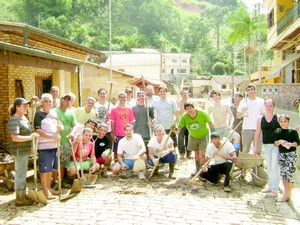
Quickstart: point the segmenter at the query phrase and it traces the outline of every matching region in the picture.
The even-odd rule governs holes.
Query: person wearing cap
[[[56,86],[52,86],[50,90],[50,94],[52,95],[53,99],[53,108],[55,108],[59,106],[60,105],[59,92],[59,88]]]
[[[137,94],[137,101],[138,99],[137,105],[133,106],[134,117],[135,115],[134,131],[142,136],[146,147],[150,139],[151,135],[150,130],[151,132],[153,121],[154,123],[154,115],[153,108],[148,106],[147,105],[148,109],[146,108],[145,101],[145,92],[143,91],[138,91]]]
[[[123,128],[126,134],[126,136],[119,141],[117,152],[118,161],[111,169],[111,171],[115,174],[117,174],[121,172],[126,170],[133,169],[134,163],[134,161],[138,159],[142,159],[144,162],[146,167],[147,156],[146,155],[146,150],[142,137],[138,134],[134,133],[133,125],[131,124],[126,124]],[[138,171],[138,176],[141,180],[145,179],[144,171],[142,170],[143,171]]]
[[[229,105],[221,103],[221,92],[216,90],[212,90],[210,94],[210,96],[214,102],[214,104],[208,108],[208,115],[212,115],[215,131],[218,132],[221,137],[222,138],[226,137],[225,138],[229,137],[229,135],[231,135],[230,140],[232,139],[233,141],[233,145],[237,152],[239,151],[240,147],[240,135],[235,131],[231,129],[233,121],[233,115]]]
[[[189,132],[188,143],[188,147],[187,147],[189,151],[194,151],[195,160],[196,168],[195,172],[192,173],[192,176],[196,175],[196,174],[200,169],[205,162],[205,150],[207,146],[209,132],[208,126],[213,132],[214,126],[208,114],[201,110],[195,108],[193,102],[188,102],[184,104],[184,108],[186,112],[182,116],[179,121],[178,126],[179,128],[177,132],[178,134],[184,126],[187,128]]]
[[[125,103],[128,107],[133,107],[137,104],[137,100],[131,97],[133,96],[132,90],[131,88],[127,88],[126,87],[125,92],[127,95],[127,97]]]
[[[55,109],[56,112],[60,121],[64,127],[64,130],[60,132],[61,138],[60,143],[61,159],[60,157],[61,166],[61,170],[62,186],[67,188],[69,186],[66,179],[63,179],[67,167],[69,166],[70,162],[70,153],[71,147],[67,138],[74,139],[76,130],[76,119],[74,113],[68,109],[69,104],[71,99],[71,95],[66,94],[61,97],[60,102],[60,106]]]
[[[125,133],[124,126],[127,124],[134,124],[135,120],[134,114],[132,108],[127,106],[125,103],[126,99],[126,93],[121,91],[118,95],[119,105],[112,109],[110,116],[111,123],[111,127],[114,144],[113,153],[114,151],[114,160],[117,161],[117,156],[118,142],[126,135]]]
[[[96,115],[94,109],[94,105],[96,101],[95,98],[91,97],[88,97],[85,103],[85,105],[84,107],[80,107],[75,110],[75,114],[76,120],[79,124],[85,124],[88,119],[95,119],[96,117]]]
[[[233,167],[233,163],[236,163],[237,159],[236,151],[235,151],[234,147],[231,142],[227,141],[224,144],[221,140],[220,136],[217,132],[213,132],[210,136],[212,143],[209,144],[206,150],[205,159],[206,163],[210,158],[211,160],[208,166],[203,168],[200,174],[200,178],[210,181],[212,183],[219,183],[219,175],[225,174],[225,178],[223,183],[224,191],[229,192],[231,191],[230,184],[230,180],[232,172]]]
[[[57,115],[54,108],[52,110],[52,103],[53,99],[51,94],[47,93],[41,95],[41,104],[42,108],[35,113],[34,122],[34,126],[36,131],[40,136],[38,146],[38,151],[39,171],[42,185],[44,194],[45,194],[46,198],[51,199],[55,195],[60,194],[51,188],[51,180],[53,171],[57,171],[58,167],[57,156],[57,145],[60,141],[60,136],[58,132],[63,130],[63,127],[61,123],[57,121]]]
[[[32,146],[32,141],[40,135],[34,132],[32,127],[25,115],[26,115],[28,108],[30,102],[23,98],[16,98],[13,105],[9,108],[10,117],[8,121],[8,128],[11,140],[10,148],[10,152],[14,158],[15,174],[15,182],[14,187],[16,195],[15,206],[25,206],[30,205],[33,203],[31,199],[26,199],[26,179],[28,167],[29,154],[31,150]]]
[[[68,109],[74,112],[76,111],[76,107],[74,107],[74,104],[76,99],[76,95],[74,93],[70,92],[69,94],[71,98],[70,103]]]

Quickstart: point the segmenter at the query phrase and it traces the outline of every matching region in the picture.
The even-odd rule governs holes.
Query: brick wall
[[[266,84],[256,85],[257,93],[257,95],[265,99],[267,98],[271,98],[276,104],[276,108],[289,111],[296,111],[298,110],[293,107],[292,103],[295,98],[300,98],[300,84],[282,84],[277,83],[273,84]]]
[[[7,130],[5,129],[6,125],[6,121],[7,121],[9,116],[8,113],[9,103],[9,98],[8,79],[7,75],[8,71],[8,65],[0,64],[0,81],[1,79],[0,86],[0,94],[1,98],[0,105],[0,139],[5,139],[5,134],[7,134]]]
[[[20,96],[16,96],[15,85],[15,79],[21,80],[24,88],[24,97],[28,100],[30,100],[32,96],[36,95],[35,84],[35,76],[37,75],[41,76],[41,74],[45,74],[46,77],[48,74],[52,74],[53,70],[30,67],[11,65],[6,65],[0,64],[0,94],[1,98],[0,105],[0,138],[8,140],[8,134],[6,124],[5,122],[9,119],[8,112],[8,107],[13,104],[15,98]],[[64,72],[64,76],[63,83],[65,92],[67,93],[71,91],[71,83],[70,78],[71,80],[70,72]],[[28,115],[29,120],[31,120],[32,114],[31,108],[29,108]],[[6,137],[4,136],[6,131]]]
[[[73,58],[85,61],[87,56],[90,54],[86,52],[73,47],[67,46],[55,41],[51,41],[56,44],[48,44],[41,41],[31,40],[33,39],[28,39],[27,44],[30,47],[52,51],[56,54]],[[5,34],[0,32],[0,41],[6,42],[17,45],[22,46],[23,46],[23,38],[24,37],[13,34]]]

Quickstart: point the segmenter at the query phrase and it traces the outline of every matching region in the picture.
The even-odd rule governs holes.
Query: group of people
[[[201,169],[199,176],[200,180],[216,183],[220,180],[220,174],[225,174],[223,185],[225,191],[230,192],[230,179],[234,163],[237,161],[239,151],[249,152],[253,141],[253,154],[265,154],[269,177],[268,186],[262,191],[271,196],[277,196],[279,180],[279,171],[282,178],[285,190],[279,201],[288,201],[293,187],[297,156],[296,148],[300,143],[297,131],[289,129],[289,117],[285,115],[275,115],[274,110],[275,103],[270,99],[265,101],[256,96],[255,86],[251,84],[246,87],[246,97],[239,93],[234,94],[234,103],[231,107],[221,102],[221,93],[213,90],[210,95],[214,104],[208,108],[207,112],[196,108],[193,103],[188,100],[188,90],[181,90],[179,102],[167,96],[167,86],[158,87],[158,96],[154,95],[154,88],[150,85],[146,87],[145,91],[138,91],[134,100],[130,87],[118,94],[118,101],[114,106],[107,98],[107,91],[103,88],[98,89],[98,99],[87,97],[84,107],[74,108],[74,104],[76,97],[73,93],[65,94],[59,98],[59,91],[58,87],[53,86],[50,92],[42,95],[38,101],[39,109],[36,111],[32,126],[26,117],[29,104],[36,100],[30,102],[23,98],[16,98],[10,112],[11,116],[8,123],[11,140],[11,152],[15,159],[15,179],[16,205],[29,205],[33,202],[26,197],[26,176],[28,159],[32,146],[32,142],[38,138],[39,171],[44,194],[49,200],[59,193],[55,187],[58,179],[57,172],[59,163],[63,187],[70,187],[70,179],[77,175],[76,167],[92,173],[99,172],[104,179],[108,177],[108,170],[115,174],[134,168],[138,161],[144,164],[137,172],[139,179],[145,179],[145,169],[153,166],[154,174],[158,174],[159,164],[169,163],[169,178],[174,179],[174,170],[178,158],[192,158],[193,153],[196,169],[191,175],[195,176]],[[60,159],[57,158],[58,148],[60,152]],[[264,146],[264,151],[261,150],[261,142]],[[262,132],[262,143],[260,138]]]

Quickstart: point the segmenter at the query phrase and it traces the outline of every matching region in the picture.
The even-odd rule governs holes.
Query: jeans
[[[21,190],[25,190],[26,188],[26,181],[28,166],[29,155],[28,153],[24,153],[20,154],[18,149],[15,156],[14,154],[15,173],[15,180],[14,187],[16,191]]]
[[[280,170],[278,160],[278,156],[279,152],[278,147],[277,147],[273,144],[264,144],[264,152],[265,160],[267,165],[268,179],[268,187],[273,190],[271,191],[278,192],[278,187],[280,180]]]
[[[183,155],[187,152],[188,138],[188,134],[189,134],[187,129],[188,128],[184,127],[180,130],[180,133],[178,135],[178,147],[179,153]]]

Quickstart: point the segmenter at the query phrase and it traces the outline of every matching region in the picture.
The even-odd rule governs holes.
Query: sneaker
[[[108,178],[108,175],[106,171],[101,171],[101,177],[106,178]]]
[[[63,178],[61,185],[62,188],[70,189],[71,187],[71,186],[68,182],[68,180],[64,179]]]
[[[143,172],[139,172],[138,174],[138,178],[141,180],[145,180],[145,174],[144,176]]]
[[[225,192],[231,192],[231,188],[229,186],[225,186],[224,189]]]
[[[272,191],[268,193],[267,192],[266,196],[271,197],[277,197],[278,193],[273,191]]]
[[[262,193],[269,193],[273,191],[269,188],[264,188],[266,189],[262,190]]]
[[[52,182],[51,187],[51,189],[53,189],[55,191],[59,190],[58,189],[58,183],[59,182],[56,181]]]

